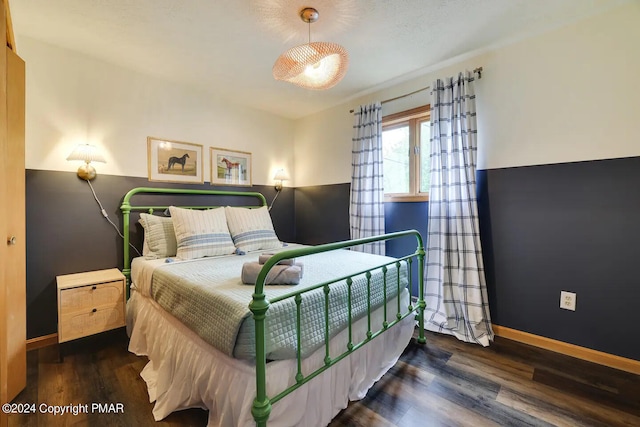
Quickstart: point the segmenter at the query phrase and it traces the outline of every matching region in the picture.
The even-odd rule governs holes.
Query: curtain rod
[[[416,90],[412,92],[405,94],[389,99],[381,101],[381,104],[384,104],[390,102],[407,97],[426,90],[430,88],[430,86],[426,86],[426,87],[419,89]],[[478,74],[478,79],[481,79],[482,71],[483,71],[483,67],[478,67],[473,70],[473,72]],[[352,113],[355,111],[352,109],[348,112]]]

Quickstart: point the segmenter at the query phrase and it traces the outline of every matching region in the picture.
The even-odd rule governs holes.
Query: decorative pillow
[[[141,213],[139,221],[144,230],[143,256],[148,259],[156,259],[176,256],[177,246],[173,223],[171,218],[162,217]]]
[[[192,210],[170,206],[170,211],[173,222],[177,244],[177,257],[181,259],[190,259],[231,254],[235,249],[227,225],[225,211],[221,208],[206,210]]]
[[[282,242],[279,241],[275,233],[270,215],[266,206],[258,208],[239,208],[226,206],[225,210],[228,226],[235,245],[238,250],[245,251],[251,251],[265,249],[273,249],[282,247]]]

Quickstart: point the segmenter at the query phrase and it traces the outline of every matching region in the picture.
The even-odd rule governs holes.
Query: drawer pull
[[[93,310],[92,308],[92,313],[98,312],[97,311],[97,310],[95,307]]]
[[[96,290],[97,288],[98,287],[94,285],[93,287],[92,285],[92,290]]]

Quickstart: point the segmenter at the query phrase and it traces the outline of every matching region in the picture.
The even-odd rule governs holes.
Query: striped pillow
[[[275,233],[270,215],[266,206],[252,209],[248,208],[238,208],[226,206],[225,209],[227,219],[227,223],[236,248],[242,251],[251,251],[265,249],[273,249],[282,247],[282,243],[278,239]]]
[[[169,208],[173,222],[177,244],[177,257],[181,259],[190,259],[231,254],[235,251],[227,226],[224,209],[196,210],[183,209],[172,206]]]
[[[177,246],[173,223],[171,218],[162,217],[141,213],[138,221],[142,226],[144,230],[143,256],[148,259],[156,259],[176,256]]]

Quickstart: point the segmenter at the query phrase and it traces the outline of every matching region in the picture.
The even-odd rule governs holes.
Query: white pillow
[[[176,238],[172,219],[167,217],[162,217],[141,213],[138,221],[144,229],[144,233],[143,256],[148,259],[156,259],[176,256],[177,250]]]
[[[177,244],[177,257],[181,259],[192,259],[212,256],[227,255],[236,251],[228,229],[224,209],[220,208],[207,210],[191,210],[170,206],[169,208],[173,222]]]
[[[283,247],[282,242],[279,241],[275,233],[270,215],[266,206],[258,208],[239,208],[226,206],[225,211],[229,230],[236,248],[242,251],[251,251],[265,249],[273,249]]]

